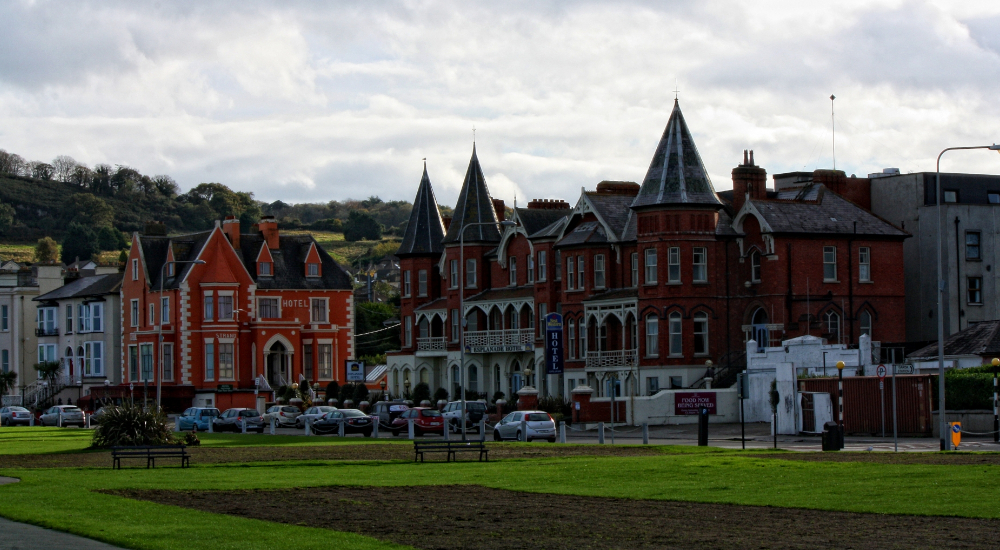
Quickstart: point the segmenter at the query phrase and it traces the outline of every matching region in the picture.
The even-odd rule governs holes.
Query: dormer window
[[[307,276],[312,277],[319,277],[319,264],[315,263],[307,263]]]
[[[272,262],[260,262],[258,271],[260,276],[270,276],[273,274],[272,269]]]
[[[175,268],[176,264],[174,263],[169,263],[167,266],[167,276],[172,278],[175,274]]]

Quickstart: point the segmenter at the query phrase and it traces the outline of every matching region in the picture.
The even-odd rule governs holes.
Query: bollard
[[[307,418],[305,422],[304,434],[305,436],[309,436],[313,435],[312,432],[311,423],[311,419]]]
[[[521,440],[526,442],[529,441],[527,430],[527,426],[526,415],[522,415],[521,425],[520,427],[522,436]]]
[[[479,431],[480,441],[486,441],[486,421],[485,416],[480,420]]]
[[[649,437],[648,424],[649,423],[645,422],[642,425],[642,436],[644,446],[649,444]]]
[[[174,432],[180,432],[180,425],[179,418],[175,417],[174,428]]]
[[[215,418],[211,416],[208,422],[208,433],[214,433],[214,422]]]
[[[450,422],[446,421],[444,422],[443,435],[443,439],[446,441],[450,440]]]
[[[35,414],[33,411],[30,415],[29,426],[34,427],[35,425]]]
[[[273,416],[270,420],[270,435],[275,435],[276,433],[276,420]]]
[[[57,421],[58,427],[62,428],[63,426],[63,421],[62,408],[58,409],[58,416]]]
[[[91,420],[90,416],[85,413],[84,414],[84,419],[85,425],[84,423],[84,428],[89,429],[91,428]]]
[[[372,437],[374,438],[378,438],[379,436],[379,421],[378,417],[373,417]]]
[[[605,442],[604,423],[600,421],[598,428],[598,443],[603,445]]]
[[[565,421],[560,421],[559,426],[559,443],[566,443],[566,425]]]
[[[345,419],[341,418],[338,424],[338,436],[340,437],[344,437],[345,435]]]
[[[708,446],[708,409],[706,408],[699,409],[698,422],[698,446]]]
[[[241,423],[241,431],[243,434],[247,434],[246,429],[247,422],[245,418],[244,418]]]
[[[414,424],[414,420],[413,418],[409,418],[408,420],[407,418],[408,426],[408,438],[411,440],[415,439]]]

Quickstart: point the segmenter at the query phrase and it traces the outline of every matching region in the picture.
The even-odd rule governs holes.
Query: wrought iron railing
[[[417,351],[445,351],[447,344],[446,337],[422,337],[417,339]]]
[[[588,351],[586,357],[586,367],[606,367],[635,366],[637,363],[637,350],[633,349],[625,350],[597,351]]]
[[[496,346],[533,344],[535,331],[532,329],[513,329],[509,330],[470,331],[465,333],[465,343],[469,346]]]

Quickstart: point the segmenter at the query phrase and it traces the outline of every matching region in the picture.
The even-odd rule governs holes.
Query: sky
[[[593,189],[602,179],[642,181],[676,96],[717,191],[731,188],[731,173],[748,147],[769,174],[833,167],[833,121],[836,126],[836,168],[861,176],[893,166],[905,172],[934,171],[936,156],[944,147],[1000,143],[1000,2],[875,0],[863,2],[740,1],[490,2],[256,2],[12,1],[0,2],[0,148],[42,162],[66,154],[85,164],[124,164],[149,175],[169,174],[186,190],[202,182],[219,182],[265,201],[322,202],[377,195],[386,200],[413,200],[425,159],[439,203],[454,205],[474,142],[492,195],[508,202],[557,197],[575,203],[581,188]],[[1000,174],[1000,154],[977,151],[946,154],[943,171]]]

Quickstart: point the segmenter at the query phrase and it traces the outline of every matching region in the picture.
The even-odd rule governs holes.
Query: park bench
[[[121,469],[121,459],[138,459],[145,458],[147,461],[147,469],[155,466],[155,460],[158,458],[181,458],[182,468],[189,466],[190,454],[186,453],[186,445],[168,445],[166,446],[117,446],[112,448],[113,469]]]
[[[422,463],[424,460],[424,453],[446,453],[447,457],[446,461],[457,460],[456,452],[479,452],[479,461],[483,461],[484,456],[488,462],[488,450],[485,445],[485,441],[473,441],[469,440],[465,441],[435,440],[431,441],[414,441],[415,461],[419,458]]]

